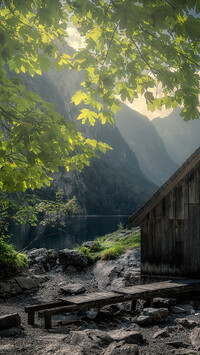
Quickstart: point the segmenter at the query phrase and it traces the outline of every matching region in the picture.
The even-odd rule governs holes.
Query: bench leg
[[[51,329],[52,325],[52,322],[51,315],[45,315],[44,319],[45,323],[45,329]]]
[[[35,317],[33,316],[35,316],[35,312],[29,312],[28,315],[28,324],[33,325],[34,325],[34,321]]]

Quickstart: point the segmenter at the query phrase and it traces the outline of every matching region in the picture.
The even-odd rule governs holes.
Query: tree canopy
[[[40,188],[45,184],[49,185],[51,179],[47,173],[57,171],[60,166],[65,166],[68,171],[73,168],[81,169],[85,164],[89,165],[89,159],[96,154],[94,152],[95,148],[105,151],[107,145],[84,137],[81,133],[77,131],[75,123],[67,121],[55,111],[53,105],[41,99],[36,93],[26,90],[19,77],[14,76],[13,73],[19,74],[21,72],[32,75],[40,74],[52,67],[59,68],[69,63],[71,59],[69,55],[60,53],[57,46],[58,43],[63,43],[66,29],[67,16],[58,0],[51,0],[45,1],[39,0],[33,1],[10,0],[0,2],[0,42],[1,46],[0,69],[0,188],[9,192],[25,190],[29,188]]]
[[[88,164],[96,149],[104,151],[109,147],[105,144],[85,137],[76,129],[75,123],[68,122],[54,110],[53,105],[42,100],[36,93],[26,90],[18,77],[13,76],[13,72],[18,73],[28,73],[32,76],[53,67],[58,70],[81,70],[86,74],[82,83],[83,89],[78,91],[71,100],[81,108],[77,119],[84,123],[89,121],[93,126],[98,119],[102,124],[113,121],[113,116],[120,107],[120,100],[132,102],[139,95],[144,94],[149,110],[182,106],[182,116],[187,120],[199,118],[199,77],[200,63],[199,59],[200,47],[199,41],[200,37],[200,5],[198,0],[112,0],[108,1],[98,0],[69,0],[60,2],[59,0],[8,0],[0,2],[0,42],[1,46],[0,69],[0,188],[10,191],[24,190],[50,184],[49,172],[58,171],[59,166],[65,166],[67,170],[74,168],[79,169]],[[77,51],[72,58],[68,53],[59,52],[58,43],[64,44],[69,21],[71,21],[85,40],[85,46]],[[152,88],[162,83],[163,97],[159,98],[153,97]]]
[[[131,102],[140,95],[144,94],[148,108],[153,112],[156,108],[160,109],[163,107],[175,109],[179,105],[182,109],[182,116],[186,120],[199,118],[199,84],[200,62],[200,4],[198,0],[182,0],[178,1],[172,0],[113,0],[107,1],[99,0],[67,1],[67,9],[72,15],[71,19],[78,30],[85,38],[86,47],[76,52],[74,66],[85,70],[86,76],[83,85],[85,89],[74,96],[73,100],[76,104],[82,101],[95,107],[99,112],[98,116],[88,112],[83,108],[78,119],[85,121],[87,116],[91,124],[95,116],[103,123],[107,120],[112,121],[111,114],[117,111],[119,103],[116,97],[120,97],[122,101],[127,100]],[[152,88],[162,84],[162,97],[158,98],[153,95]],[[101,113],[101,104],[97,104],[98,98],[102,98],[109,110],[105,115]]]

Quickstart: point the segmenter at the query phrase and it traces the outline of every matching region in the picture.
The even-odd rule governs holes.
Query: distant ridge
[[[176,164],[180,165],[199,147],[200,143],[200,119],[196,120],[184,121],[180,114],[180,109],[178,109],[173,111],[169,116],[162,118],[156,118],[151,121],[152,123],[163,140],[166,149],[168,153],[171,158]]]
[[[123,110],[116,114],[115,121],[117,126],[123,137],[128,144],[131,149],[135,154],[138,161],[141,169],[147,178],[159,186],[163,184],[178,167],[176,163],[172,161],[167,152],[163,142],[152,123],[146,116],[142,115],[136,111],[131,109],[123,104]]]

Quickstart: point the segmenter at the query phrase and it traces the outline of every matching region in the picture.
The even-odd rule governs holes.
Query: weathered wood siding
[[[200,273],[200,163],[190,171],[147,215],[141,226],[141,235],[142,263],[141,270],[143,274],[180,276],[189,275],[195,277],[199,277]]]

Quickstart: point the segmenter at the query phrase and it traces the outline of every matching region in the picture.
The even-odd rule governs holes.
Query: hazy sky
[[[147,109],[146,101],[143,95],[137,99],[136,98],[132,104],[125,102],[129,107],[148,117],[151,121],[153,118],[160,117],[164,117],[169,115],[173,110],[174,109],[168,109],[168,110],[164,108],[161,111],[156,109],[153,113]],[[84,47],[84,37],[81,37],[79,33],[74,27],[72,23],[69,23],[67,31],[68,33],[68,37],[66,37],[66,40],[68,44],[76,50],[82,47]],[[158,98],[161,97],[161,93],[162,91],[160,86],[159,88],[151,89],[152,92],[154,96]]]
[[[145,96],[140,96],[137,100],[136,98],[132,104],[128,103],[126,103],[129,107],[148,117],[151,121],[153,118],[160,117],[162,118],[169,115],[173,110],[174,109],[169,109],[163,108],[161,111],[157,109],[153,112],[149,111],[147,108],[146,101],[144,97]],[[162,92],[161,88],[158,89],[154,88],[156,89],[151,89],[151,91],[156,99],[162,97]]]

